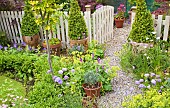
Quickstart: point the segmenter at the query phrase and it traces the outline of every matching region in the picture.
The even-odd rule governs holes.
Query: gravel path
[[[108,93],[104,96],[103,96],[99,99],[98,104],[99,108],[122,108],[121,104],[124,99],[125,96],[129,95],[131,96],[141,92],[135,85],[134,81],[133,76],[124,72],[120,70],[120,71],[117,72],[117,76],[114,78],[112,82],[113,86],[113,91],[109,93]],[[120,60],[119,59],[116,55],[115,57],[115,52],[120,51],[122,47],[123,44],[126,43],[127,37],[130,31],[130,25],[126,23],[125,23],[123,28],[114,28],[114,37],[116,37],[109,42],[107,42],[106,46],[106,51],[105,55],[111,59],[110,65],[111,64],[113,66],[120,66],[119,63]]]

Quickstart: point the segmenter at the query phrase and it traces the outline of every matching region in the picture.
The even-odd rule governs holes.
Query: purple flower
[[[157,82],[161,82],[161,79],[156,79]]]
[[[160,75],[156,75],[156,78],[160,78]]]
[[[143,84],[141,84],[137,87],[141,88],[145,88],[147,87]]]
[[[7,50],[9,48],[6,46],[5,45],[4,50]]]
[[[102,7],[103,5],[100,4],[96,6],[96,9],[98,9]]]
[[[70,71],[73,73],[76,71],[73,69]]]
[[[80,51],[81,50],[81,46],[77,46],[77,50]]]
[[[152,79],[151,82],[153,85],[156,85],[156,80],[154,79]]]
[[[139,81],[135,81],[135,84],[139,85],[141,83]]]
[[[145,79],[140,79],[139,81],[140,83],[145,81],[143,80]]]
[[[62,68],[63,73],[65,71],[67,71],[67,68]]]
[[[0,44],[0,51],[3,47],[2,44],[1,46]]]
[[[128,20],[128,24],[131,24],[130,20],[129,22]]]
[[[164,87],[165,86],[161,86],[160,89],[163,89]]]
[[[41,49],[44,50],[46,50],[46,48]]]
[[[82,58],[80,58],[80,62],[83,62]]]
[[[30,47],[29,45],[28,48],[31,52],[32,48],[31,45]]]
[[[21,46],[26,46],[26,43],[24,42],[20,43],[23,45]]]
[[[154,73],[149,74],[151,75],[151,77],[155,76],[157,74]]]
[[[144,75],[147,79],[149,76],[149,74],[144,74]]]
[[[100,63],[100,58],[97,59],[98,63]]]
[[[65,81],[66,80],[69,78],[66,74],[64,77]]]
[[[97,66],[96,71],[97,73],[99,70]]]
[[[63,70],[59,70],[58,72],[59,74],[63,74]]]
[[[17,48],[17,44],[15,42],[13,45],[14,48]]]
[[[55,80],[57,77],[58,76],[53,76],[52,78],[55,82]]]
[[[21,48],[17,48],[18,51],[21,51],[23,49]]]
[[[92,59],[94,59],[94,53],[92,53]]]
[[[103,70],[105,66],[103,64],[102,68]]]
[[[58,84],[62,84],[63,82],[61,78],[58,82]]]
[[[162,93],[162,92],[161,88],[158,92],[158,93]]]
[[[47,74],[51,73],[51,70],[49,70],[48,69]]]

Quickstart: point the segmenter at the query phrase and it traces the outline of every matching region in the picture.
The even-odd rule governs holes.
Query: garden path
[[[117,76],[112,80],[113,90],[113,91],[108,93],[104,96],[102,96],[99,100],[98,104],[99,108],[122,108],[121,104],[124,99],[127,95],[132,96],[136,94],[141,92],[135,85],[133,77],[131,74],[127,74],[121,70],[117,72]],[[120,61],[119,57],[116,56],[115,53],[121,50],[123,44],[125,44],[129,33],[130,33],[130,24],[126,23],[124,23],[124,27],[122,28],[114,28],[114,36],[115,38],[108,42],[107,41],[106,47],[106,51],[105,53],[106,57],[109,57],[111,61],[110,60],[110,65],[115,66],[120,66],[119,61]]]

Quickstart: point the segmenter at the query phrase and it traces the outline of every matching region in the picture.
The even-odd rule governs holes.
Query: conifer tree
[[[79,5],[77,0],[71,0],[70,7],[69,17],[68,22],[69,31],[68,32],[70,39],[75,40],[86,38],[84,36],[88,37],[86,36],[88,35],[86,25],[83,15],[81,13]]]
[[[147,8],[145,0],[136,0],[137,11],[136,13],[135,20],[132,26],[132,29],[130,33],[129,38],[130,39],[133,41],[140,43],[148,43],[154,40],[155,39],[155,35],[151,33],[154,31],[153,22],[153,21],[150,11],[147,10]]]

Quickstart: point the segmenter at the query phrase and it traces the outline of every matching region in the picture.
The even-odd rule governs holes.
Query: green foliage
[[[24,8],[24,15],[22,19],[21,28],[22,36],[32,36],[38,34],[39,30],[39,26],[36,24],[35,19],[36,21],[33,11],[32,12],[31,7],[29,3],[27,1],[26,4]]]
[[[84,83],[90,85],[88,86],[93,86],[99,82],[99,74],[95,72],[91,71],[90,71],[86,73],[84,77]]]
[[[9,40],[8,40],[5,32],[0,31],[0,45],[5,46],[7,46],[9,44]]]
[[[79,45],[73,45],[75,46],[71,46],[73,47],[68,50],[69,55],[72,55],[73,52],[76,52],[77,54],[77,50],[80,54],[80,52],[83,53],[85,52],[84,47],[85,46]]]
[[[13,78],[19,79],[21,81],[25,83],[28,81],[32,81],[34,76],[34,72],[36,72],[35,68],[34,63],[37,59],[36,60],[37,56],[38,55],[34,55],[27,53],[20,52],[15,49],[9,49],[7,52],[6,50],[4,51],[0,50],[0,70],[3,72],[1,73],[0,74],[5,74],[5,75],[10,77]]]
[[[55,45],[60,43],[60,40],[57,38],[52,38],[50,39],[49,40],[49,45]],[[46,41],[43,42],[46,44]]]
[[[100,58],[104,58],[104,45],[100,45],[96,43],[98,42],[94,40],[93,41],[88,43],[88,48],[87,53],[92,54],[94,54],[94,59]]]
[[[161,92],[163,93],[158,93],[158,91],[154,89],[149,90],[151,91],[146,91],[144,95],[140,94],[133,96],[132,100],[131,101],[123,102],[122,106],[125,108],[169,108],[170,106],[170,101],[169,103],[170,97],[170,91],[169,89],[165,91]]]
[[[68,23],[69,24],[68,27],[69,28],[68,32],[70,39],[75,40],[83,39],[87,37],[88,35],[88,34],[85,21],[84,18],[81,13],[79,5],[77,0],[71,0],[70,5],[70,10],[69,14]]]
[[[26,94],[25,89],[22,84],[16,81],[3,76],[0,76],[0,82],[1,80],[0,85],[0,107],[3,107],[2,103],[3,104],[8,105],[8,107],[10,107],[18,105],[18,103],[19,103],[23,104],[25,100],[25,103],[27,99],[24,99],[24,98]]]
[[[120,63],[123,70],[127,72],[132,72],[139,76],[141,76],[141,73],[146,73],[153,72],[157,73],[158,72],[162,72],[170,66],[170,59],[168,53],[160,46],[162,45],[161,43],[154,46],[154,47],[149,49],[145,49],[141,51],[140,50],[136,51],[135,52],[131,45],[125,45],[123,49],[120,54],[120,59],[121,59]],[[139,49],[141,49],[140,47]]]
[[[132,26],[132,29],[128,38],[133,41],[140,43],[149,43],[154,41],[155,40],[155,36],[152,32],[154,31],[153,24],[153,20],[151,14],[147,9],[147,7],[145,1],[146,0],[137,0],[136,2],[137,6],[136,17],[135,15],[135,20]]]
[[[169,89],[170,89],[170,78],[169,78],[165,81],[165,85],[164,86]]]

